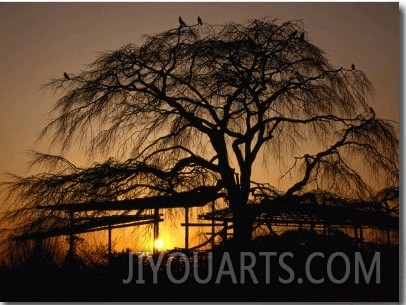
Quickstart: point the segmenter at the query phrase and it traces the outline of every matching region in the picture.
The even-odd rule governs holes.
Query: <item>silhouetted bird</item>
[[[375,112],[373,108],[371,107],[369,107],[370,112],[375,116]]]
[[[300,36],[300,38],[303,42],[304,38],[304,33],[302,32]]]
[[[352,70],[355,70],[355,65],[353,63],[351,66]]]
[[[182,19],[180,15],[179,18],[179,22],[181,26],[186,26],[186,24]]]
[[[202,22],[202,20],[199,16],[197,19],[199,25],[200,25],[204,24]]]
[[[65,71],[64,74],[63,74],[66,79],[69,80],[70,80],[70,77],[69,76]]]

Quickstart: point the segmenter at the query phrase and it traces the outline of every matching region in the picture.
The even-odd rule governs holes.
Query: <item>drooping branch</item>
[[[291,195],[299,191],[313,179],[312,175],[322,175],[321,179],[327,180],[330,177],[336,177],[340,176],[349,182],[353,181],[348,185],[353,191],[358,192],[362,195],[365,195],[364,191],[368,192],[368,184],[362,179],[362,175],[354,169],[354,167],[345,161],[341,156],[346,153],[349,154],[361,151],[366,158],[366,162],[370,164],[369,168],[373,170],[377,176],[380,173],[386,173],[395,178],[399,175],[397,163],[398,139],[392,135],[394,134],[391,126],[384,121],[376,119],[373,117],[367,120],[361,119],[358,126],[351,124],[341,132],[341,138],[327,149],[312,156],[307,154],[303,157],[305,169],[304,170],[303,178],[287,190],[286,194]],[[369,143],[377,143],[373,146]],[[346,149],[344,153],[341,150]],[[332,182],[337,183],[337,181]]]

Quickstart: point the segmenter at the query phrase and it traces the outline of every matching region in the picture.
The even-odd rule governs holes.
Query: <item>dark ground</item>
[[[56,266],[34,258],[25,264],[11,269],[3,267],[0,273],[0,300],[5,302],[22,301],[42,302],[47,301],[70,301],[119,302],[123,301],[142,302],[177,302],[241,301],[245,302],[256,301],[270,301],[309,302],[313,301],[332,302],[399,302],[399,247],[380,249],[380,283],[376,283],[376,267],[373,273],[369,284],[365,283],[364,277],[360,270],[360,284],[355,284],[354,252],[360,252],[368,272],[376,250],[361,249],[339,240],[326,240],[313,236],[292,234],[281,238],[265,238],[252,242],[245,250],[254,254],[257,260],[253,270],[260,284],[252,283],[250,275],[245,273],[246,284],[241,284],[239,262],[240,252],[235,250],[231,243],[214,249],[213,272],[212,280],[206,284],[200,284],[191,276],[183,284],[175,284],[170,281],[165,267],[160,270],[157,284],[153,284],[151,267],[145,263],[143,274],[146,284],[136,284],[138,268],[137,259],[134,263],[134,279],[128,284],[123,284],[123,279],[128,279],[129,257],[127,253],[116,254],[112,259],[110,264],[83,268],[79,262],[66,263],[62,266]],[[341,252],[347,256],[351,265],[348,280],[341,284],[335,284],[330,280],[326,270],[328,258],[335,252]],[[230,253],[233,260],[232,264],[238,283],[232,283],[230,275],[223,275],[219,284],[214,284],[224,252]],[[313,277],[317,279],[324,277],[325,281],[321,284],[314,284],[310,282],[305,273],[306,258],[313,252],[322,252],[325,258],[317,257],[312,261],[310,269]],[[291,252],[294,257],[285,257],[284,262],[294,273],[294,280],[288,284],[282,284],[278,278],[289,279],[289,273],[280,265],[279,256],[285,252]],[[343,258],[336,257],[332,264],[332,273],[338,280],[343,277],[346,269]],[[182,261],[174,260],[171,264],[174,278],[180,279],[185,275]],[[269,266],[270,284],[266,283],[266,265],[264,257],[259,255],[260,251],[265,252],[277,252],[277,257],[271,257]],[[205,279],[207,272],[206,253],[199,252],[199,276]],[[298,283],[298,277],[303,278],[303,283]],[[249,265],[251,259],[247,258],[245,264]],[[223,270],[229,270],[228,266]]]

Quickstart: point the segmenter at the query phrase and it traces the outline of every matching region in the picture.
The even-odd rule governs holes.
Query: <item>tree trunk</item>
[[[251,239],[252,235],[253,224],[253,220],[252,216],[247,207],[247,198],[244,196],[240,196],[236,195],[238,196],[233,196],[234,198],[230,200],[230,207],[233,214],[233,238],[234,242],[237,247],[244,247],[248,244]],[[242,192],[237,192],[238,195]]]
[[[231,209],[233,213],[234,227],[234,240],[238,246],[245,247],[251,241],[253,228],[253,222],[255,218],[251,210],[248,206],[248,200],[250,189],[251,165],[247,166],[241,166],[241,174],[240,181],[236,181],[235,197],[233,196],[234,201],[230,203]]]
[[[251,239],[252,231],[252,222],[250,218],[246,212],[246,208],[245,207],[241,209],[241,208],[237,211],[233,211],[233,231],[234,231],[233,235],[235,243],[240,246],[244,246],[248,244]]]

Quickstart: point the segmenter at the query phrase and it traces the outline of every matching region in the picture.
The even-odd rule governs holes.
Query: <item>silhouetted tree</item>
[[[252,180],[253,166],[262,152],[271,172],[283,176],[279,164],[292,164],[288,171],[296,180],[282,192],[271,186],[267,189],[275,196],[288,196],[312,190],[327,190],[340,196],[365,197],[373,192],[367,181],[370,173],[383,179],[389,185],[397,185],[398,169],[398,139],[392,123],[378,118],[369,108],[372,86],[362,71],[331,66],[322,50],[313,45],[300,21],[282,22],[264,19],[241,24],[230,23],[219,26],[187,26],[179,27],[148,37],[141,46],[129,44],[116,51],[103,53],[84,71],[76,75],[53,80],[48,86],[62,90],[63,95],[55,105],[56,118],[44,129],[43,135],[52,135],[53,145],[61,145],[62,151],[78,141],[91,153],[105,153],[119,150],[124,163],[112,159],[85,169],[77,168],[61,157],[37,154],[36,161],[51,161],[54,168],[60,168],[58,173],[17,179],[13,186],[27,203],[26,208],[53,203],[75,203],[105,196],[119,199],[158,195],[166,196],[203,186],[212,186],[218,193],[222,189],[233,214],[234,236],[237,241],[244,242],[251,238],[253,216],[247,210],[250,193],[259,187]],[[57,217],[55,212],[47,217]]]

